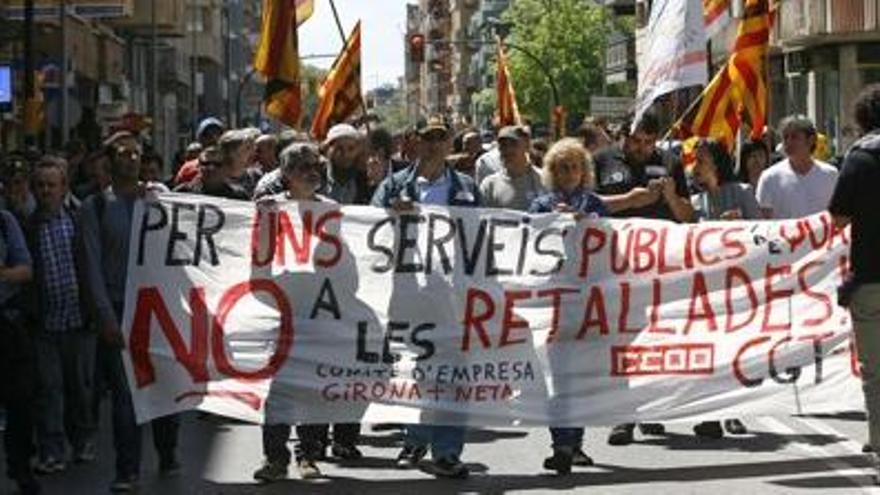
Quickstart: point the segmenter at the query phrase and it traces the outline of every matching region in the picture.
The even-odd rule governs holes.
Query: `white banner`
[[[706,84],[708,80],[707,55],[707,36],[701,0],[657,0],[652,4],[648,26],[643,34],[642,45],[647,49],[639,56],[638,81],[634,125],[656,100],[661,96],[686,87]]]
[[[528,215],[510,211],[427,207],[404,216],[369,207],[287,203],[260,210],[253,204],[193,196],[165,195],[158,201],[138,205],[134,216],[124,323],[127,369],[139,421],[193,408],[247,420],[278,422],[382,422],[490,425],[575,425],[738,417],[767,414],[861,409],[863,402],[851,348],[849,315],[835,304],[834,292],[848,263],[848,231],[834,230],[827,215],[787,222],[731,222],[684,225],[640,219],[574,221],[570,215]]]

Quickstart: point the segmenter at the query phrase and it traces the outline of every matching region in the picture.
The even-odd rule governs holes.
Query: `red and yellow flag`
[[[331,125],[342,122],[363,107],[361,88],[361,25],[360,20],[354,28],[330,71],[318,91],[319,105],[313,120],[311,132],[315,139],[323,140]]]
[[[705,27],[709,36],[715,35],[728,25],[730,21],[729,11],[730,7],[730,0],[702,0]]]
[[[676,136],[682,139],[694,136],[715,138],[732,148],[744,114],[750,123],[752,139],[759,139],[765,125],[768,99],[766,72],[768,44],[773,17],[767,0],[746,0],[745,16],[740,23],[735,44],[728,62],[709,83],[700,96],[700,101],[675,124]]]
[[[500,38],[496,36],[497,52],[496,56],[497,62],[496,84],[497,100],[497,118],[499,127],[511,125],[521,125],[521,117],[519,112],[515,93],[510,75],[503,43]]]
[[[291,127],[299,127],[302,111],[302,101],[300,91],[300,73],[298,47],[297,26],[311,16],[314,9],[314,0],[264,0],[260,43],[257,49],[254,64],[255,69],[265,77],[267,82],[264,100],[265,111],[270,116]]]

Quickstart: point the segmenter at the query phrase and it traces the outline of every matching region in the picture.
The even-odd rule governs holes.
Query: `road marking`
[[[864,486],[865,478],[875,474],[868,468],[860,468],[836,459],[842,453],[849,455],[864,455],[861,451],[861,445],[850,439],[845,435],[824,424],[819,425],[817,421],[809,421],[798,418],[791,418],[818,433],[848,439],[844,442],[835,443],[835,450],[811,444],[803,435],[789,426],[772,417],[763,417],[756,419],[774,433],[784,434],[801,441],[791,443],[793,447],[813,458],[820,460],[831,468],[835,474],[850,480],[856,489],[865,494],[880,495],[880,487],[874,486]]]

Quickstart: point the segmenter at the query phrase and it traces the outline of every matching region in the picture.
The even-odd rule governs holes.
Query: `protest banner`
[[[529,215],[513,211],[422,206],[406,215],[369,207],[313,203],[253,204],[171,193],[135,207],[125,314],[126,365],[139,422],[193,408],[256,422],[380,422],[488,425],[607,425],[630,421],[688,420],[862,409],[862,401],[848,313],[836,305],[834,291],[848,267],[849,232],[834,228],[828,215],[788,221],[706,223],[687,225],[640,219],[575,220],[570,214]]]

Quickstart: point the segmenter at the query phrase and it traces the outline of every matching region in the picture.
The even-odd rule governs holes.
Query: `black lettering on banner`
[[[386,273],[394,268],[394,253],[393,249],[377,243],[376,238],[377,232],[386,225],[390,225],[393,227],[397,224],[394,217],[389,216],[374,224],[369,231],[367,237],[367,247],[372,251],[384,255],[386,262],[382,264],[377,263],[372,266],[372,270],[377,273]]]
[[[187,258],[179,258],[175,257],[175,248],[178,242],[186,241],[188,237],[186,233],[180,230],[180,210],[196,211],[196,205],[185,203],[171,203],[171,220],[169,237],[167,243],[166,258],[165,262],[166,266],[183,266],[191,264],[192,260]]]
[[[518,256],[516,275],[520,277],[523,273],[527,255],[527,251],[529,243],[530,230],[529,226],[530,222],[530,217],[524,216],[521,221],[523,226],[521,230],[520,248]]]
[[[426,220],[420,215],[411,215],[407,214],[400,217],[399,232],[399,243],[397,255],[397,273],[416,273],[421,272],[425,267],[419,262],[407,263],[406,258],[407,250],[412,249],[414,254],[412,259],[422,259],[418,250],[418,229],[416,228],[411,237],[410,226],[417,226]]]
[[[453,240],[455,236],[455,224],[448,216],[435,213],[430,213],[428,219],[428,238],[426,258],[425,262],[426,266],[426,274],[432,274],[433,257],[433,253],[436,248],[443,273],[447,274],[453,271],[449,256],[446,250],[445,244]],[[447,231],[441,236],[437,236],[437,223],[442,223],[446,225]]]
[[[208,204],[199,204],[195,245],[194,252],[194,266],[199,266],[202,255],[202,241],[206,242],[208,246],[211,266],[219,266],[219,260],[214,239],[214,235],[218,233],[223,227],[225,223],[225,214],[221,209],[214,205]],[[211,216],[217,220],[212,224],[207,223],[208,215],[205,213],[210,210],[213,215]]]
[[[552,236],[557,236],[561,238],[565,238],[565,231],[557,228],[547,228],[539,232],[535,238],[535,252],[540,255],[544,256],[548,256],[558,259],[554,267],[546,271],[532,269],[529,274],[536,276],[544,276],[558,273],[563,267],[565,259],[565,255],[562,251],[543,247],[544,240]]]
[[[379,363],[379,354],[375,352],[367,351],[367,337],[369,330],[369,323],[366,321],[359,321],[357,325],[357,336],[356,359],[357,361],[365,363]]]
[[[322,310],[330,312],[336,320],[341,319],[341,314],[337,299],[330,278],[325,278],[320,290],[316,301],[309,317],[314,320],[317,316],[319,311]]]
[[[489,232],[487,256],[486,271],[486,276],[505,276],[513,274],[513,269],[509,268],[502,268],[497,265],[495,253],[503,251],[506,245],[496,242],[496,230],[518,228],[519,222],[514,220],[499,218],[491,218],[489,224]]]
[[[459,239],[461,246],[462,256],[465,264],[464,269],[465,275],[472,276],[474,272],[481,253],[483,244],[486,235],[487,219],[480,220],[479,225],[473,244],[469,246],[466,232],[462,218],[456,218]]]
[[[137,261],[138,266],[143,266],[144,262],[145,243],[146,237],[148,231],[159,231],[166,227],[168,222],[168,217],[166,209],[161,203],[155,202],[146,202],[141,223]],[[152,219],[151,213],[155,211],[159,213],[158,218]]]
[[[411,340],[414,345],[423,349],[423,352],[416,357],[415,360],[419,361],[428,359],[435,354],[435,346],[432,341],[421,337],[422,333],[433,331],[437,326],[433,323],[423,323],[416,326],[413,330]]]

